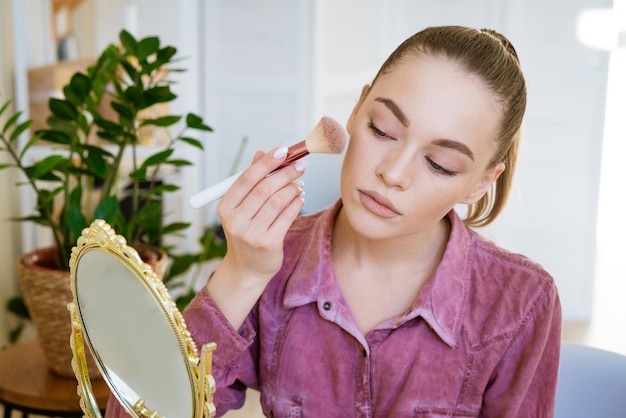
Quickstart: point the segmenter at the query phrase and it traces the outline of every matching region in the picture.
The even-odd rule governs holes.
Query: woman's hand
[[[246,169],[224,196],[216,208],[224,229],[228,245],[227,253],[207,285],[209,293],[232,324],[237,329],[243,321],[271,278],[279,271],[283,261],[283,242],[288,229],[300,212],[304,203],[302,185],[297,179],[303,175],[307,163],[302,160],[273,172],[284,160],[287,153],[287,147],[280,147],[269,153],[257,152],[251,166]]]

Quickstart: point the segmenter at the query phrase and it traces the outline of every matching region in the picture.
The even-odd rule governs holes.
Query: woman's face
[[[457,203],[471,204],[479,199],[503,170],[504,164],[488,167],[495,150],[494,139],[500,115],[499,103],[481,79],[467,72],[453,61],[439,57],[421,55],[417,57],[405,57],[370,87],[366,86],[348,121],[347,130],[351,137],[342,167],[341,190],[345,213],[352,227],[370,238],[385,238],[416,234],[434,228]]]

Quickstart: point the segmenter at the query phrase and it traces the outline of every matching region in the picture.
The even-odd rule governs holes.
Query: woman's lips
[[[360,190],[359,193],[361,202],[368,210],[377,215],[386,218],[391,218],[397,216],[402,215],[400,211],[395,207],[391,201],[374,191],[364,190]]]

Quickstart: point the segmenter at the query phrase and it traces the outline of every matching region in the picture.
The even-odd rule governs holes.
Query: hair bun
[[[503,35],[496,30],[487,28],[482,28],[484,29],[480,29],[480,32],[488,35],[494,38],[503,45],[506,50],[519,62],[519,58],[515,49],[512,43]]]

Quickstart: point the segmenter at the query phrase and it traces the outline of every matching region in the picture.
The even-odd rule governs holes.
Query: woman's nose
[[[405,190],[409,187],[415,174],[415,157],[408,152],[402,151],[398,151],[385,156],[377,167],[376,172],[377,176],[384,182],[387,187]]]

